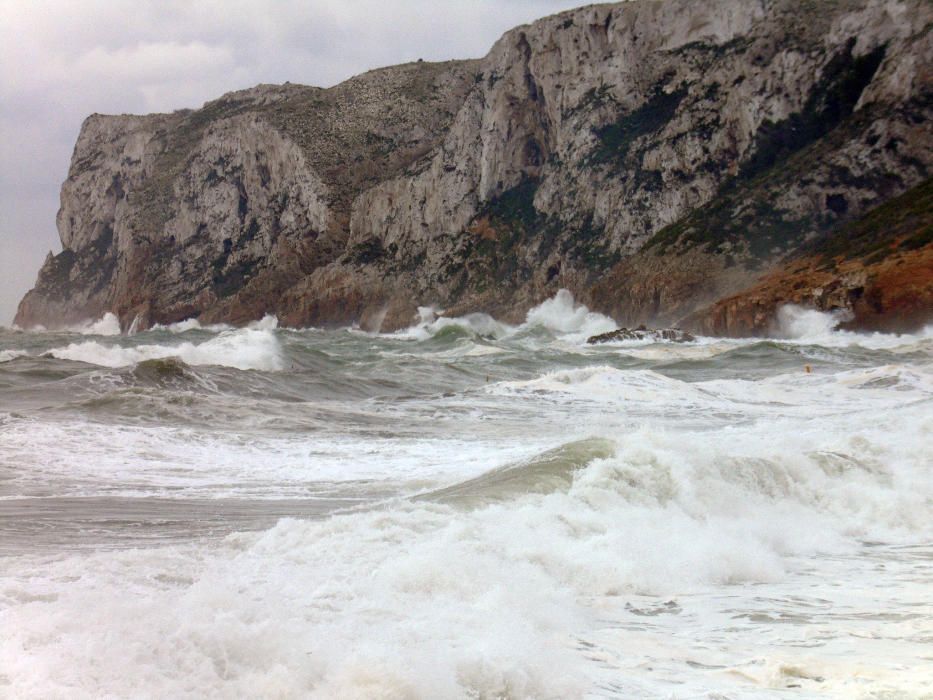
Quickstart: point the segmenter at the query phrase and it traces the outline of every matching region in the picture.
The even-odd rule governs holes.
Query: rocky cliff
[[[19,309],[17,324],[51,326],[115,312],[126,326],[195,318],[243,323],[270,311],[290,325],[359,323],[384,330],[409,324],[418,305],[437,304],[453,313],[482,309],[509,321],[562,286],[623,323],[685,323],[701,331],[739,334],[763,331],[782,299],[850,310],[854,322],[899,329],[931,319],[930,167],[933,163],[933,6],[926,0],[641,0],[571,10],[507,32],[481,60],[410,64],[373,71],[328,89],[285,84],[230,93],[193,111],[144,116],[90,116],[81,129],[57,217],[64,252],[49,257]],[[883,206],[903,196],[913,213],[898,223],[899,206]]]

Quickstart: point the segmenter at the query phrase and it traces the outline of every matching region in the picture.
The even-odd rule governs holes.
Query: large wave
[[[561,289],[551,298],[532,308],[527,312],[525,322],[517,326],[502,323],[488,314],[477,312],[458,317],[447,317],[437,307],[419,307],[419,323],[394,335],[422,340],[433,337],[452,328],[458,328],[475,337],[501,339],[538,328],[542,328],[571,340],[582,341],[593,335],[613,330],[617,327],[613,320],[603,315],[589,310],[585,305],[577,303],[569,290]]]
[[[778,336],[803,343],[836,347],[856,345],[872,349],[887,349],[914,344],[933,338],[933,326],[928,326],[915,333],[896,334],[876,332],[869,333],[840,330],[839,325],[851,319],[851,315],[844,310],[827,312],[791,304],[780,306],[776,316]]]
[[[922,696],[924,673],[910,664],[929,635],[919,617],[925,597],[923,564],[933,532],[929,463],[933,386],[927,336],[847,335],[819,315],[795,311],[784,341],[702,339],[693,345],[621,344],[580,349],[581,338],[606,320],[560,294],[511,327],[481,315],[444,320],[426,309],[420,344],[403,337],[178,326],[115,339],[81,339],[51,354],[113,367],[137,363],[135,370],[82,372],[140,410],[152,406],[158,421],[140,423],[46,405],[2,417],[3,487],[43,497],[34,509],[51,508],[50,488],[68,499],[122,497],[189,499],[230,499],[246,510],[250,499],[305,499],[318,516],[203,541],[107,552],[97,528],[120,527],[156,539],[164,522],[140,520],[140,527],[56,520],[99,547],[78,555],[18,553],[0,576],[0,689],[24,697],[162,696],[387,697],[563,697],[772,696],[801,684],[800,694]],[[193,391],[183,364],[153,359],[177,356],[185,362],[272,370],[289,365],[287,353],[307,364],[295,374],[253,375],[197,370],[218,382],[216,392]],[[313,391],[278,400],[267,387],[277,382],[312,382]],[[318,387],[319,367],[334,369],[336,384]],[[446,334],[468,349],[453,363]],[[859,666],[846,666],[854,639],[861,643]],[[406,384],[397,395],[359,386]],[[351,497],[328,511],[332,494]]]
[[[0,363],[7,362],[14,359],[28,355],[27,351],[19,350],[0,350]]]
[[[615,330],[618,326],[614,320],[575,301],[571,292],[562,288],[551,298],[527,311],[525,322],[517,326],[504,323],[487,314],[478,312],[458,317],[448,317],[435,307],[419,307],[419,323],[393,335],[423,340],[457,329],[469,337],[504,339],[539,328],[546,330],[563,340],[580,344],[593,335]],[[863,333],[841,330],[837,327],[850,317],[843,311],[825,312],[796,305],[784,305],[778,309],[776,320],[776,337],[798,343],[838,347],[857,345],[872,349],[888,349],[914,345],[933,337],[933,325],[913,334]],[[716,353],[727,348],[728,339],[698,337],[696,343],[678,344],[678,355],[689,357]],[[644,348],[648,346],[670,346],[674,343],[650,340],[611,342],[610,347]],[[761,339],[732,339],[734,344],[747,344],[757,342]],[[719,348],[696,347],[718,344]],[[649,349],[635,352],[654,352]]]
[[[115,336],[121,334],[120,322],[116,315],[111,312],[107,312],[99,319],[90,319],[59,328],[55,332],[73,333],[83,335],[108,336]],[[49,332],[45,326],[39,325],[32,326],[26,329],[22,329],[14,325],[11,330],[30,333],[45,333]]]
[[[592,630],[622,614],[625,601],[648,595],[660,606],[672,596],[699,595],[711,585],[782,581],[791,557],[852,553],[859,535],[921,538],[931,534],[918,447],[903,438],[930,429],[928,414],[908,411],[887,419],[881,413],[860,424],[855,437],[826,423],[811,428],[776,423],[766,435],[757,425],[721,433],[669,434],[646,428],[615,439],[610,453],[600,446],[581,463],[554,454],[541,456],[552,486],[543,493],[514,491],[504,502],[498,479],[479,480],[426,502],[400,502],[369,512],[334,516],[322,521],[285,520],[263,533],[233,535],[210,551],[184,547],[104,553],[55,563],[35,561],[45,578],[28,593],[8,584],[2,594],[12,605],[1,615],[6,633],[0,641],[0,661],[22,697],[92,695],[103,688],[115,695],[185,696],[192,687],[207,695],[347,697],[579,697],[589,688],[587,648]],[[554,459],[570,460],[571,475],[555,470]]]
[[[483,313],[473,313],[458,317],[450,317],[442,316],[443,312],[435,307],[419,307],[419,320],[417,324],[408,329],[399,332],[392,335],[420,340],[425,340],[446,333],[459,330],[471,337],[481,337],[495,339],[505,338],[515,333],[515,328],[496,320],[490,315]]]
[[[178,344],[144,344],[127,346],[96,341],[86,341],[52,349],[46,352],[52,357],[109,367],[121,367],[149,360],[176,357],[191,365],[222,365],[244,370],[278,371],[284,368],[284,361],[281,345],[272,330],[245,328],[233,331],[226,331],[202,343],[183,342]]]

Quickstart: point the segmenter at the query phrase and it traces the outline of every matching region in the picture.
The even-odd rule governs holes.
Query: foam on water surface
[[[84,335],[113,336],[120,335],[121,331],[119,320],[113,313],[108,312],[100,319],[96,321],[88,321],[82,324],[70,327],[66,330]]]
[[[824,312],[795,305],[786,305],[778,309],[777,319],[779,335],[803,343],[835,347],[858,346],[871,349],[894,349],[900,347],[914,345],[919,342],[933,339],[933,326],[928,326],[916,334],[859,333],[837,329],[839,325],[850,318],[844,311]]]
[[[933,530],[933,340],[927,331],[912,335],[859,335],[835,330],[835,318],[792,309],[782,338],[586,346],[585,338],[612,323],[560,293],[514,327],[480,314],[450,319],[428,309],[415,329],[393,335],[279,329],[271,317],[239,330],[187,322],[136,334],[81,338],[0,331],[0,574],[0,694],[26,698],[139,697],[315,697],[922,698],[933,681],[928,662],[933,613],[929,600]]]
[[[271,330],[261,328],[226,331],[202,343],[185,342],[171,345],[151,344],[135,345],[130,347],[93,341],[85,341],[49,350],[48,354],[56,358],[76,361],[108,367],[121,367],[149,360],[171,357],[177,357],[192,365],[222,365],[244,370],[252,369],[270,371],[282,370],[283,366],[280,344]]]
[[[196,319],[193,318],[166,325],[160,324],[153,326],[152,330],[158,331],[162,330],[174,333],[183,333],[194,330],[202,330],[210,332],[220,332],[233,329],[233,327],[226,324],[213,324],[203,325]]]
[[[566,290],[560,290],[554,297],[529,310],[526,317],[525,327],[539,326],[558,333],[565,334],[583,340],[591,336],[615,330],[617,326],[613,320],[601,314],[591,311],[585,306],[575,302],[571,293]]]
[[[7,362],[18,357],[22,357],[28,355],[28,353],[24,351],[20,350],[2,350],[0,353],[0,362]]]
[[[592,312],[586,306],[576,303],[570,291],[562,289],[553,297],[527,311],[525,322],[518,326],[504,324],[485,313],[474,313],[459,317],[448,317],[435,307],[419,307],[419,322],[414,326],[395,335],[421,340],[428,339],[447,329],[459,328],[474,336],[501,339],[536,329],[544,329],[575,342],[581,342],[593,335],[613,330],[617,327],[613,320],[601,314]]]
[[[856,559],[858,530],[908,539],[930,535],[921,495],[887,463],[910,469],[911,454],[882,437],[890,425],[881,425],[859,444],[800,434],[757,446],[754,430],[683,447],[684,437],[642,431],[578,468],[567,486],[462,510],[457,504],[415,502],[317,521],[285,520],[264,533],[236,535],[209,549],[187,546],[65,558],[54,563],[24,560],[27,575],[44,581],[22,600],[21,584],[5,580],[6,612],[1,614],[12,634],[0,642],[0,656],[19,689],[68,694],[87,682],[81,669],[96,668],[91,690],[105,688],[120,696],[144,687],[154,695],[184,695],[186,686],[230,694],[348,696],[407,693],[416,697],[461,697],[480,694],[581,696],[595,677],[614,682],[602,663],[590,669],[591,656],[627,670],[614,678],[622,688],[650,697],[663,692],[664,682],[632,665],[631,655],[662,654],[657,662],[696,690],[714,688],[752,694],[807,677],[807,688],[852,690],[846,676],[853,666],[793,649],[800,631],[772,652],[752,651],[747,637],[769,620],[782,633],[794,616],[825,612],[830,601],[807,590],[814,582],[827,589],[832,584],[811,572],[815,562],[843,560]],[[906,693],[922,675],[916,670],[896,680],[884,658],[861,661],[862,683],[889,683]],[[663,634],[707,633],[706,652],[660,647]],[[853,618],[838,623],[845,629],[870,634],[873,626],[857,620],[876,604],[850,591]],[[888,645],[891,657],[925,632],[923,620],[907,617],[900,642]],[[847,451],[840,464],[824,463],[818,455]],[[17,663],[25,645],[32,650],[30,664]],[[920,602],[916,582],[901,592]],[[49,674],[53,658],[66,672]],[[112,599],[114,586],[131,594]],[[716,666],[712,673],[686,663]]]

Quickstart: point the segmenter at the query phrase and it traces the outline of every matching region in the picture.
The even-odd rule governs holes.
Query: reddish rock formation
[[[843,227],[833,235],[805,246],[802,254],[773,269],[753,285],[692,315],[685,323],[701,332],[722,335],[757,335],[771,332],[776,309],[787,302],[827,311],[843,310],[849,319],[843,326],[854,329],[901,332],[915,330],[933,321],[933,178],[906,193],[877,208],[864,217]]]
[[[840,325],[848,329],[896,332],[914,331],[933,320],[933,244],[921,249],[896,253],[880,262],[866,264],[858,260],[841,261],[832,269],[827,269],[824,259],[810,257],[801,259],[772,271],[757,284],[740,293],[721,300],[685,320],[686,324],[704,334],[738,336],[771,334],[775,332],[774,321],[777,309],[784,304],[792,303],[825,311],[845,310],[849,320]]]

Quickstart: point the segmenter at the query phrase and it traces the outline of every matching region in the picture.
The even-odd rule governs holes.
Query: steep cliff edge
[[[327,90],[286,84],[231,93],[197,110],[150,116],[91,116],[83,125],[63,192],[58,224],[64,251],[48,259],[17,314],[17,324],[54,326],[115,311],[123,324],[169,322],[189,317],[242,323],[270,311],[290,325],[358,322],[384,330],[410,324],[417,305],[438,304],[453,313],[481,309],[511,320],[562,286],[624,324],[684,322],[699,330],[734,334],[761,332],[782,297],[850,311],[874,327],[905,327],[929,320],[929,236],[890,233],[884,204],[904,194],[919,210],[910,226],[921,232],[929,216],[928,180],[933,159],[933,7],[924,0],[640,0],[565,12],[507,32],[483,60],[418,63],[372,71]],[[829,258],[852,279],[857,269],[902,261],[912,275],[861,271],[876,290],[819,296],[831,280],[801,273],[807,265],[826,267]],[[851,253],[858,239],[884,238],[897,256],[872,261]],[[895,283],[898,303],[864,306]],[[797,275],[793,294],[776,282]]]

